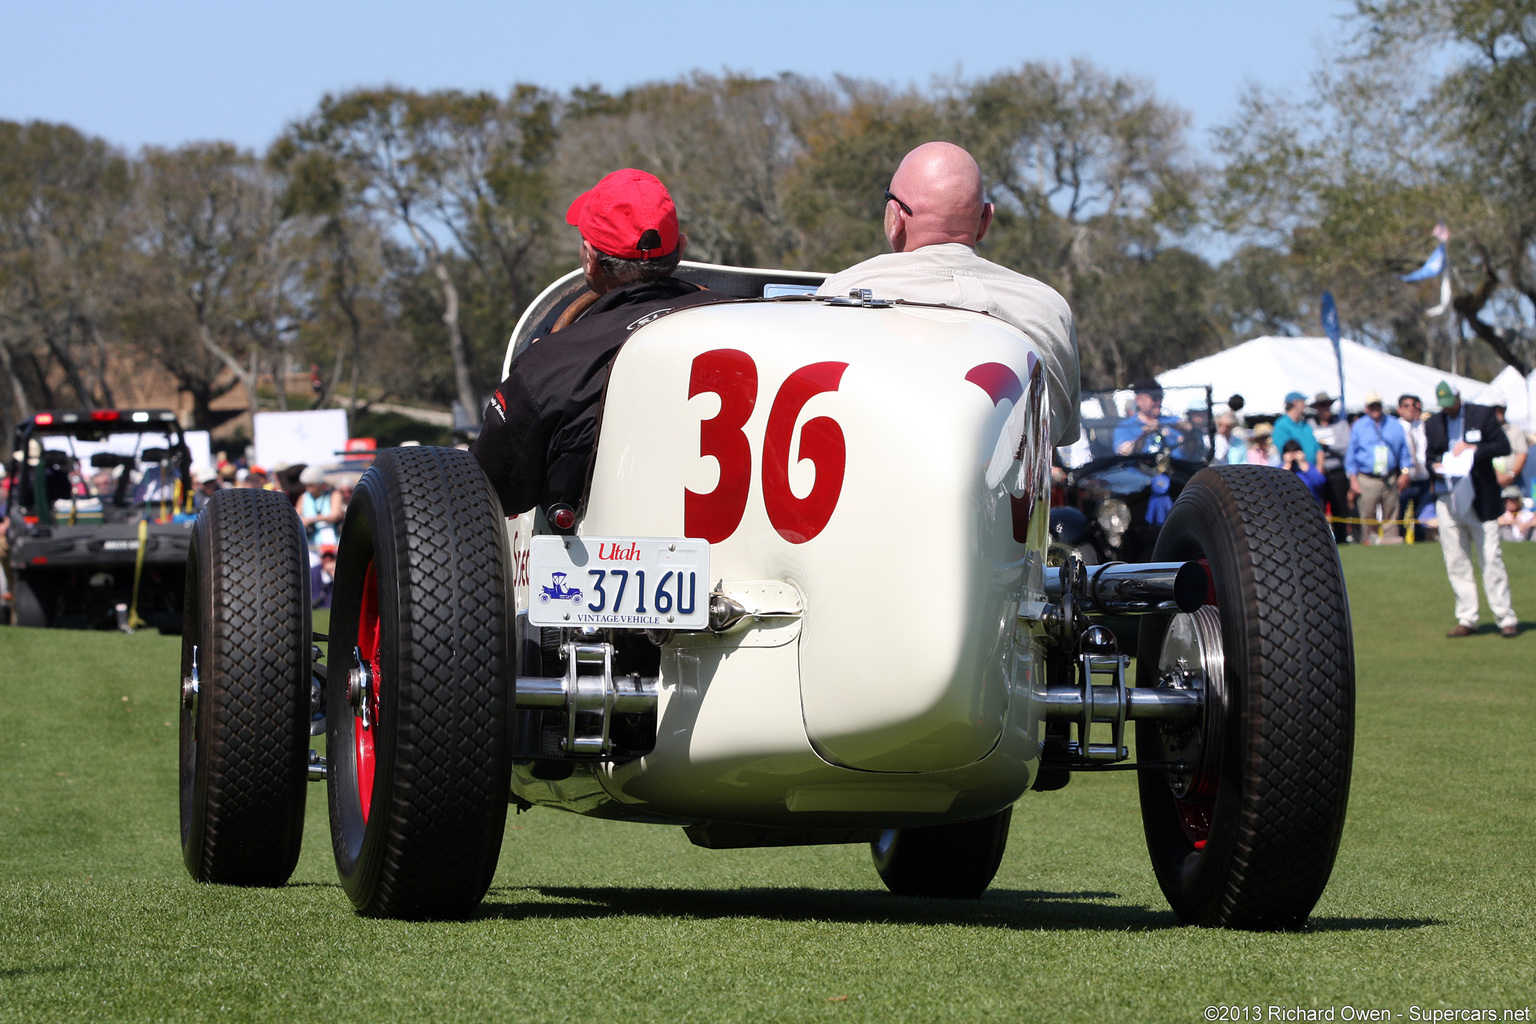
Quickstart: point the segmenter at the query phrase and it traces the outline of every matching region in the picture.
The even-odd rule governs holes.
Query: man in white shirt
[[[1404,394],[1399,397],[1397,411],[1413,461],[1412,468],[1404,468],[1408,483],[1400,495],[1400,504],[1405,511],[1411,507],[1415,520],[1425,508],[1432,506],[1434,501],[1434,482],[1428,468],[1426,457],[1426,438],[1422,415],[1423,407],[1419,395]],[[1412,533],[1414,541],[1420,539],[1417,523],[1407,528]]]
[[[974,247],[985,236],[993,217],[993,204],[984,201],[980,168],[965,149],[946,142],[930,142],[911,151],[901,162],[886,192],[885,235],[893,251],[863,262],[828,278],[817,291],[822,295],[845,295],[858,288],[869,288],[876,297],[938,303],[990,313],[1016,327],[1035,343],[1044,362],[1055,446],[1071,445],[1079,437],[1079,358],[1071,312],[1063,297],[1048,285],[978,257]]]

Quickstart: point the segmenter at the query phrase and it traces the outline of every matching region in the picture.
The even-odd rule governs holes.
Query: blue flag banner
[[[1321,319],[1324,330],[1331,342],[1335,352],[1339,381],[1339,401],[1341,414],[1347,410],[1344,400],[1345,390],[1344,371],[1340,338],[1340,327],[1336,303],[1331,291],[1325,291],[1321,298]]]
[[[1321,321],[1326,335],[1332,342],[1336,348],[1339,344],[1340,334],[1339,322],[1335,300],[1330,291],[1326,291],[1322,294],[1321,305]]]
[[[1420,268],[1409,274],[1401,277],[1403,282],[1415,282],[1425,280],[1440,275],[1445,267],[1446,256],[1444,243],[1440,243]]]

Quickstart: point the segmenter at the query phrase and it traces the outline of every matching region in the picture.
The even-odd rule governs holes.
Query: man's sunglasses
[[[913,215],[912,209],[887,189],[884,192],[884,199],[889,202],[895,201],[902,211],[909,216]]]

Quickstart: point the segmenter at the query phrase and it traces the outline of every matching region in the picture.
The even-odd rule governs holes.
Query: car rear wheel
[[[421,447],[383,452],[359,482],[340,535],[332,608],[327,686],[328,783],[333,850],[343,886],[359,912],[375,917],[452,918],[469,915],[487,892],[498,860],[510,795],[511,746],[509,733],[515,681],[513,630],[505,526],[499,503],[474,457],[452,449]]]
[[[887,888],[896,895],[941,898],[977,898],[989,886],[997,871],[1006,847],[1012,811],[1010,807],[986,818],[948,825],[886,830],[871,846],[876,869]]]
[[[283,885],[295,867],[301,846],[308,770],[311,643],[307,553],[301,521],[282,493],[240,488],[216,493],[196,519],[188,556],[182,632],[180,739],[180,816],[183,857],[190,874],[198,881],[253,886]]]
[[[1178,763],[1182,769],[1138,773],[1144,829],[1157,880],[1179,919],[1188,924],[1257,929],[1296,928],[1304,923],[1328,882],[1342,832],[1351,775],[1354,725],[1354,666],[1350,615],[1336,547],[1309,491],[1290,473],[1264,467],[1234,466],[1205,469],[1190,480],[1171,510],[1157,543],[1155,560],[1204,560],[1211,579],[1209,603],[1194,614],[1144,620],[1138,645],[1138,687],[1200,688],[1205,698],[1204,721],[1197,727],[1144,719],[1136,724],[1138,759]]]

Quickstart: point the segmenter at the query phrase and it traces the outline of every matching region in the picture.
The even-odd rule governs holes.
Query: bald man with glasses
[[[984,200],[980,167],[965,149],[946,142],[929,142],[906,154],[885,191],[884,230],[892,252],[874,257],[828,278],[817,291],[822,295],[844,295],[865,287],[877,297],[936,303],[990,313],[1017,328],[1037,346],[1044,363],[1055,446],[1069,445],[1079,439],[1079,358],[1071,311],[1063,297],[1048,285],[981,258],[974,249],[992,223],[994,206]]]

